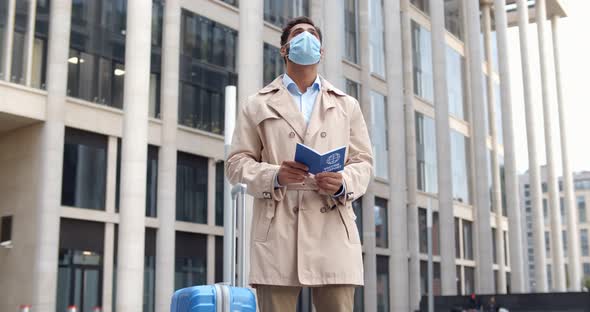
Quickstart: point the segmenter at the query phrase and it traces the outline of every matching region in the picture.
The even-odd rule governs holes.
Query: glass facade
[[[464,293],[467,294],[471,294],[475,293],[475,268],[471,267],[464,267],[464,277],[465,275],[464,282]]]
[[[309,0],[299,0],[295,1],[287,0],[264,0],[264,20],[267,22],[282,29],[289,19],[299,16],[309,16]]]
[[[96,222],[84,221],[62,218],[60,224],[58,271],[57,280],[56,311],[66,311],[67,307],[74,305],[82,312],[92,311],[93,307],[102,307],[102,298],[104,238],[104,224]]]
[[[216,163],[215,171],[215,225],[220,226],[224,226],[224,180],[225,176],[224,171],[224,163],[225,162],[221,161]]]
[[[346,87],[346,93],[351,96],[358,100],[359,100],[360,92],[360,87],[359,83],[356,82],[348,79],[345,79]]]
[[[377,312],[386,312],[390,311],[389,296],[389,258],[386,256],[376,256],[377,276]]]
[[[148,111],[150,117],[156,118],[160,118],[161,80],[161,65],[162,43],[163,26],[164,0],[152,0],[152,13],[151,36],[151,49],[150,68],[149,107]]]
[[[461,237],[460,228],[461,228],[460,219],[455,217],[454,220],[455,240],[455,249],[456,253],[455,256],[457,259],[461,259],[462,257],[461,247],[460,242],[460,235]]]
[[[500,179],[501,201],[501,208],[502,214],[505,218],[507,215],[507,207],[506,188],[505,163],[504,158],[502,155],[498,155],[499,166],[500,172]]]
[[[435,193],[438,191],[437,182],[437,170],[436,147],[435,124],[433,119],[420,113],[416,112],[416,116],[415,120],[416,124],[416,137],[417,175],[418,190],[431,193]]]
[[[375,175],[380,178],[385,179],[389,179],[389,170],[388,149],[387,134],[388,130],[387,121],[387,116],[386,99],[384,95],[371,91],[372,118],[373,122],[372,139],[374,154],[374,167]]]
[[[456,37],[461,40],[463,39],[463,10],[462,5],[463,1],[457,0],[444,0],[445,24],[445,28],[452,34]]]
[[[144,267],[143,304],[143,312],[155,312],[155,291],[156,287],[155,283],[156,281],[155,277],[156,269],[155,262],[156,264],[156,229],[146,228],[145,235],[145,240],[144,259],[145,263]]]
[[[497,139],[498,144],[502,145],[503,143],[503,135],[502,116],[501,97],[499,84],[496,82],[494,82],[494,91],[495,109],[494,107],[495,115],[495,124]]]
[[[215,279],[215,283],[219,283],[223,282],[223,236],[215,236],[215,273],[214,271]]]
[[[66,128],[64,142],[64,151],[62,177],[62,187],[61,204],[65,206],[101,210],[105,209],[106,180],[107,164],[107,137],[100,135],[84,131],[71,128]]]
[[[363,242],[363,225],[362,202],[362,198],[359,198],[352,203],[352,208],[356,216],[356,220],[355,221],[360,235],[361,243]]]
[[[383,0],[369,0],[369,18],[370,24],[369,26],[371,30],[369,34],[369,44],[370,66],[370,71],[382,77],[385,77],[385,60],[384,33],[383,10]]]
[[[11,74],[10,81],[16,83],[25,84],[26,56],[24,52],[26,44],[25,46],[28,20],[30,17],[28,14],[29,0],[15,1],[15,8],[14,25],[12,55]]]
[[[386,199],[376,197],[375,200],[374,212],[375,224],[375,235],[376,247],[383,248],[388,248],[388,211],[387,207],[388,203]]]
[[[473,226],[471,221],[463,220],[462,219],[463,231],[463,258],[466,259],[470,260],[474,260],[473,245]]]
[[[207,235],[176,231],[175,248],[175,270],[174,289],[177,290],[186,287],[197,285],[203,285],[207,283]]]
[[[490,131],[491,127],[490,126],[489,114],[487,88],[487,82],[488,76],[485,75],[485,72],[482,76],[483,90],[483,95],[484,115],[485,126],[486,132],[485,131],[486,135],[491,135]]]
[[[157,191],[158,169],[158,146],[149,145],[148,148],[147,162],[146,199],[146,217],[157,217]]]
[[[497,245],[496,234],[497,230],[496,228],[492,228],[492,245],[493,259],[493,263],[496,264],[498,263],[497,258]]]
[[[421,208],[418,209],[419,225],[419,249],[420,253],[427,254],[428,250],[427,249],[428,245],[427,236],[427,209]],[[439,215],[437,211],[432,211],[432,249],[433,255],[440,255],[440,236],[439,219]]]
[[[458,132],[452,129],[451,129],[450,133],[452,174],[453,190],[453,194],[454,200],[463,203],[471,203],[469,179],[470,158],[469,147],[469,138]]]
[[[433,89],[433,68],[431,42],[431,33],[414,21],[412,21],[412,50],[413,70],[414,94],[427,101],[432,104],[434,100]]]
[[[280,49],[271,45],[267,43],[264,43],[263,54],[264,67],[263,68],[263,81],[264,85],[267,85],[280,75],[284,73],[284,61],[280,54]]]
[[[357,0],[345,0],[344,7],[345,48],[345,59],[354,63],[358,63],[358,42],[357,38],[358,30],[358,19]]]
[[[584,256],[590,256],[590,248],[588,234],[588,230],[586,229],[581,229],[580,231],[580,235],[581,255]]]
[[[426,14],[429,14],[429,1],[427,0],[410,0],[410,3],[420,10]]]
[[[188,11],[182,10],[181,24],[180,89],[178,116],[179,124],[193,128],[222,135],[224,127],[224,94],[226,85],[235,85],[237,81],[236,62],[237,32],[223,25]]]
[[[74,0],[72,4],[71,29],[70,36],[70,50],[68,62],[68,80],[67,95],[93,102],[122,109],[123,103],[125,48],[127,1],[123,0]]]
[[[0,0],[0,42],[4,45],[5,39],[6,33],[5,35],[6,29],[7,18],[8,4],[8,0]],[[0,80],[3,80],[5,75],[4,62],[0,61]],[[0,60],[5,60],[4,59],[4,48],[0,48]]]
[[[448,103],[449,113],[453,116],[460,119],[465,120],[466,107],[465,106],[464,90],[465,76],[464,78],[465,65],[463,56],[451,47],[447,46],[446,49],[446,71],[447,85]]]
[[[176,220],[190,222],[205,224],[207,223],[207,192],[208,170],[208,162],[207,158],[202,157],[181,152],[178,151],[176,187]]]

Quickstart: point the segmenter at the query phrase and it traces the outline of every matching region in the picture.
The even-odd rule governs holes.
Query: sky
[[[570,165],[573,171],[577,172],[590,169],[590,98],[587,93],[590,88],[590,39],[590,0],[561,0],[568,16],[559,20],[558,27],[558,36],[561,67],[562,86],[565,108],[566,126]],[[518,27],[510,27],[508,33],[508,56],[510,64],[511,83],[517,172],[522,173],[528,169],[528,159],[521,61]],[[546,162],[546,150],[543,122],[543,108],[542,104],[538,38],[536,24],[529,24],[528,33],[529,65],[531,69],[531,82],[532,98],[535,111],[537,143],[537,153],[540,166]],[[549,73],[550,98],[552,103],[551,112],[553,123],[553,145],[557,172],[561,175],[562,169],[555,75],[553,68],[553,49],[551,33],[551,25],[548,21],[546,25],[546,42],[549,51],[548,55],[550,67]]]

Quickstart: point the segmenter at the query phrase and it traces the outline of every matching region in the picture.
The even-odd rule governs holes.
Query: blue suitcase
[[[244,245],[242,241],[239,247],[240,259],[240,269],[239,280],[241,287],[236,287],[223,284],[196,286],[181,289],[175,292],[172,298],[171,307],[171,312],[256,312],[256,302],[255,297],[252,291],[245,287],[245,278]],[[230,224],[235,224],[235,217],[237,215],[237,204],[238,194],[241,199],[241,205],[240,222],[239,227],[241,231],[241,237],[245,237],[245,197],[246,189],[244,185],[238,184],[231,191],[232,204]],[[235,248],[234,244],[236,240],[232,239],[228,246],[224,245],[226,254],[230,257],[229,268],[230,284],[235,286]],[[226,232],[227,236],[235,238],[234,227],[229,226]]]

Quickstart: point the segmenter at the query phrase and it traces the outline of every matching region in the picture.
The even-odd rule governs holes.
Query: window
[[[223,282],[223,247],[224,243],[223,240],[223,236],[215,236],[215,283],[219,283]]]
[[[433,103],[434,98],[433,93],[433,69],[431,45],[431,33],[414,21],[412,21],[412,40],[414,89],[414,94],[431,103]]]
[[[13,39],[11,73],[10,81],[16,83],[25,84],[25,74],[26,66],[25,52],[25,44],[28,20],[29,19],[28,10],[29,5],[28,1],[16,1],[15,6],[14,26]]]
[[[161,56],[162,44],[163,22],[163,13],[164,9],[163,0],[152,0],[152,14],[151,37],[151,55],[150,74],[149,97],[149,116],[155,118],[160,118],[160,101],[161,93],[160,89],[161,75]]]
[[[12,240],[12,229],[13,217],[11,216],[2,216],[1,218],[0,231],[0,243],[11,242]]]
[[[4,49],[5,51],[4,44],[6,35],[5,34],[6,25],[7,19],[8,5],[8,1],[6,0],[0,0],[0,43],[1,41],[3,46],[4,47],[0,48],[0,60],[5,60],[4,59]],[[5,71],[4,66],[4,62],[0,61],[0,80],[4,80]]]
[[[583,263],[583,273],[585,277],[590,277],[590,263]]]
[[[452,116],[464,120],[466,110],[465,105],[464,90],[465,76],[464,78],[465,65],[463,56],[452,48],[448,46],[446,48],[446,69],[447,87],[449,112]]]
[[[493,264],[498,264],[497,257],[497,247],[496,232],[497,232],[496,228],[492,228],[492,238]]]
[[[493,177],[492,156],[492,151],[488,150],[487,164],[488,174],[488,189],[490,201],[489,202],[490,211],[495,212],[494,210],[494,206],[495,202],[494,201]]]
[[[239,5],[239,0],[220,0],[228,4],[238,7]]]
[[[363,238],[363,223],[362,202],[362,197],[355,200],[352,204],[352,208],[356,216],[356,220],[355,220],[360,236],[361,242],[362,244]]]
[[[462,203],[470,203],[470,198],[469,175],[468,171],[469,165],[469,139],[462,134],[452,129],[450,132],[451,154],[452,176],[454,199],[455,200]]]
[[[429,1],[427,0],[410,0],[411,4],[412,4],[417,8],[428,15],[429,13]]]
[[[424,296],[428,295],[428,286],[429,288],[428,279],[428,261],[420,261],[420,283],[421,295]],[[442,291],[441,276],[441,267],[439,262],[433,262],[433,294],[436,296],[441,295]]]
[[[388,126],[387,125],[387,115],[386,100],[385,96],[371,90],[371,97],[373,128],[372,134],[373,138],[372,138],[374,154],[374,165],[375,175],[380,178],[387,179],[389,178],[388,146],[387,137]]]
[[[385,77],[385,60],[384,35],[383,12],[383,0],[369,0],[369,6],[370,4],[369,13],[370,26],[369,43],[370,67],[370,71],[380,76]]]
[[[577,196],[577,202],[579,218],[578,222],[581,223],[586,223],[586,218],[587,220],[586,213],[586,207],[585,196]]]
[[[502,215],[506,217],[507,215],[507,208],[506,187],[505,165],[504,157],[502,155],[498,155],[500,174],[500,178],[501,200],[501,207]]]
[[[374,213],[375,221],[375,233],[376,247],[384,248],[388,248],[388,225],[387,200],[377,197],[375,199]]]
[[[456,268],[456,287],[457,295],[463,295],[462,288],[462,281],[461,266],[457,265]]]
[[[147,172],[146,195],[146,217],[157,217],[157,191],[158,169],[158,147],[151,145],[148,146],[147,167]]]
[[[358,29],[357,0],[345,0],[344,12],[345,32],[345,58],[350,61],[354,63],[358,63],[358,44],[357,37]]]
[[[66,311],[67,306],[74,305],[79,307],[81,311],[90,311],[97,306],[102,306],[104,231],[104,223],[85,221],[61,218],[60,226],[56,307],[55,311]]]
[[[588,231],[587,229],[584,229],[580,230],[580,238],[581,252],[582,256],[590,256],[590,251],[588,235]]]
[[[419,213],[419,239],[420,243],[419,250],[420,252],[425,254],[428,252],[427,229],[427,209],[419,208],[418,215]],[[437,211],[432,211],[432,239],[433,255],[440,255],[440,246],[439,223],[439,216]]]
[[[567,242],[567,231],[563,230],[562,231],[562,239],[563,251],[564,255],[567,255],[567,251],[568,247]]]
[[[145,233],[145,242],[144,257],[145,261],[144,274],[144,283],[143,287],[144,291],[143,300],[143,312],[155,312],[155,274],[156,266],[155,268],[156,256],[156,229],[150,228],[146,228]]]
[[[551,250],[551,244],[550,236],[548,231],[545,231],[545,240],[546,254],[550,254]]]
[[[488,78],[485,73],[482,73],[483,99],[485,128],[486,130],[486,137],[490,135],[491,135],[491,131],[489,115],[488,100],[487,80]]]
[[[364,288],[365,287],[361,286],[360,287],[356,287],[354,293],[354,301],[353,312],[363,312],[364,310]]]
[[[224,226],[224,184],[225,180],[224,169],[224,163],[225,162],[221,161],[216,163],[215,184],[215,225],[220,226]]]
[[[507,266],[509,266],[508,255],[509,257],[508,250],[508,240],[507,231],[503,231],[503,239],[504,257],[504,264]]]
[[[280,54],[280,49],[271,45],[267,43],[264,43],[264,48],[263,52],[264,56],[263,58],[264,64],[263,71],[263,81],[264,85],[267,85],[284,72],[284,61]]]
[[[545,224],[548,224],[548,203],[547,198],[543,198],[543,212],[544,220]]]
[[[181,33],[179,123],[185,126],[222,135],[224,127],[224,106],[225,86],[230,85],[235,85],[238,77],[235,70],[236,60],[236,52],[237,32],[227,27],[191,12],[182,10]]]
[[[463,15],[462,5],[463,1],[457,0],[444,0],[445,24],[445,28],[459,39],[463,39]]]
[[[272,24],[281,28],[286,24],[289,19],[299,16],[309,16],[309,0],[300,0],[296,1],[284,0],[264,0],[264,20]]]
[[[359,83],[353,81],[348,79],[345,79],[346,87],[346,93],[351,96],[358,100],[359,98],[360,93],[359,86],[360,88]]]
[[[208,160],[205,158],[181,152],[178,152],[177,171],[176,209],[176,220],[206,224],[207,222],[207,192],[208,170]]]
[[[475,293],[475,269],[472,267],[464,267],[464,274],[465,278],[464,280],[465,294],[471,294]]]
[[[87,1],[73,1],[72,8],[70,42],[70,54],[68,60],[68,95],[89,101],[121,109],[123,108],[123,94],[125,69],[124,65],[125,59],[125,41],[127,5],[126,0],[89,0]]]
[[[71,128],[66,128],[65,133],[65,139],[62,177],[62,191],[61,204],[65,206],[101,210],[105,210],[105,205],[107,153],[107,137],[100,135]]]
[[[456,255],[455,255],[457,259],[461,259],[460,238],[460,227],[461,227],[460,223],[460,219],[455,217],[454,219],[455,239],[455,247]]]
[[[502,102],[499,84],[496,82],[494,82],[493,85],[494,90],[495,108],[494,107],[495,113],[495,123],[496,131],[497,143],[501,145],[503,144],[503,136],[502,113]]]
[[[474,260],[473,247],[473,242],[472,221],[462,220],[463,228],[463,245],[464,259]]]
[[[176,290],[186,287],[197,285],[202,285],[207,283],[207,236],[203,234],[196,234],[176,231],[175,252],[175,277],[174,281]]]
[[[385,312],[390,311],[389,298],[389,258],[386,256],[377,256],[376,262],[377,268],[377,312]]]
[[[433,119],[420,113],[416,112],[416,141],[417,166],[418,178],[417,176],[418,189],[425,192],[434,193],[438,192],[437,183],[436,141],[435,132],[435,124]]]

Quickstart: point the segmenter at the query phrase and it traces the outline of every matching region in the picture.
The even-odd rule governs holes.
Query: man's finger
[[[316,177],[323,178],[328,177],[341,178],[341,173],[335,172],[322,172],[317,174]]]
[[[292,168],[296,168],[302,170],[306,172],[310,169],[305,165],[304,164],[293,161],[284,161],[283,164]]]
[[[295,168],[285,167],[284,170],[289,173],[302,176],[308,176],[308,172],[300,169]]]

